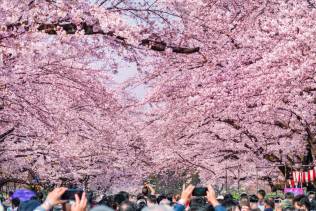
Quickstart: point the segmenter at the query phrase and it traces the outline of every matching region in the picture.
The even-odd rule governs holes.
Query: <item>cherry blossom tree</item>
[[[15,181],[25,177],[24,172],[32,171],[43,181],[49,181],[53,183],[61,183],[64,179],[76,183],[80,183],[88,178],[90,186],[96,188],[100,186],[109,188],[118,184],[127,184],[126,179],[130,179],[132,183],[141,180],[145,171],[144,167],[150,163],[150,159],[143,155],[142,139],[138,137],[134,111],[126,108],[126,103],[135,101],[126,93],[120,93],[112,88],[114,83],[109,73],[116,71],[116,64],[121,59],[134,60],[135,53],[119,36],[127,31],[133,34],[133,28],[125,26],[123,20],[114,13],[109,12],[101,7],[82,1],[2,1],[0,7],[1,13],[0,18],[2,23],[0,36],[1,54],[1,74],[0,78],[1,90],[1,142],[1,171],[5,173],[6,177],[17,177]],[[118,29],[117,35],[113,35],[111,28]],[[2,181],[10,181],[10,178],[6,178]],[[108,31],[106,35],[102,28]]]
[[[19,181],[31,172],[32,177],[39,176],[41,180],[55,183],[68,182],[89,183],[90,187],[101,187],[107,189],[117,185],[128,184],[132,187],[148,175],[152,168],[151,157],[147,156],[143,137],[138,136],[138,130],[142,127],[141,112],[131,105],[137,104],[136,100],[123,90],[117,88],[111,74],[117,73],[119,65],[122,61],[138,65],[138,70],[142,72],[139,61],[147,55],[148,50],[160,52],[170,49],[175,53],[196,53],[199,48],[175,46],[164,41],[160,37],[171,32],[170,23],[165,24],[168,18],[174,16],[165,5],[147,2],[123,1],[60,1],[25,0],[23,1],[2,1],[0,5],[1,32],[0,36],[1,56],[1,76],[0,81],[1,89],[1,157],[1,167],[8,177],[2,179],[2,184],[7,181]],[[20,178],[9,178],[16,174]]]
[[[256,167],[273,163],[282,163],[290,167],[297,162],[310,162],[303,159],[307,151],[315,155],[315,50],[315,30],[312,24],[316,17],[315,6],[312,1],[289,0],[285,2],[271,1],[198,0],[134,1],[130,0],[66,1],[23,0],[19,1],[1,1],[0,6],[1,29],[0,33],[1,61],[0,88],[0,125],[1,166],[10,176],[25,170],[36,172],[41,178],[55,182],[66,179],[81,183],[86,182],[93,188],[102,187],[108,190],[112,186],[135,186],[145,177],[155,172],[160,173],[169,169],[180,172],[186,169],[197,169],[202,179],[222,182],[226,168],[239,169],[239,178],[254,179]],[[137,65],[138,72],[136,76],[118,87],[112,79],[122,61]],[[145,99],[140,102],[125,90],[142,84],[146,84],[148,93]],[[275,177],[275,171],[265,170],[259,172],[260,176]]]
[[[200,47],[198,52],[185,56],[166,52],[161,54],[164,58],[151,62],[157,66],[141,79],[150,87],[150,91],[143,103],[152,106],[148,113],[147,126],[144,131],[144,136],[148,138],[148,142],[165,152],[166,156],[157,151],[153,157],[165,168],[181,163],[199,168],[204,179],[213,181],[225,177],[225,167],[242,166],[240,177],[255,179],[256,167],[274,164],[284,164],[290,168],[297,162],[302,163],[309,149],[315,156],[316,73],[315,68],[315,43],[311,40],[315,39],[315,30],[311,23],[316,19],[315,6],[311,1],[238,1],[224,0],[222,1],[176,1],[169,6],[178,14],[178,34],[173,37],[174,44]],[[259,171],[260,177],[269,175],[269,169]],[[279,168],[284,173],[284,167]]]

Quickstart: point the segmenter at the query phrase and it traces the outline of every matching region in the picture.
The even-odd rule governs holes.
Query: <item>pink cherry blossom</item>
[[[230,181],[236,181],[238,167],[240,176],[247,182],[255,181],[257,168],[261,180],[265,176],[276,179],[282,168],[258,168],[282,163],[289,167],[303,163],[303,156],[307,154],[307,146],[315,154],[316,75],[315,66],[315,28],[313,24],[316,18],[315,5],[310,1],[293,0],[282,2],[276,1],[190,0],[144,1],[83,1],[6,0],[0,2],[0,160],[6,176],[25,178],[25,169],[31,169],[44,181],[59,183],[65,178],[80,184],[87,179],[89,188],[101,188],[111,192],[121,188],[133,190],[149,175],[171,169],[179,172],[185,169],[197,171],[204,182],[223,183],[227,167],[230,171]],[[137,67],[137,74],[120,84],[115,83],[113,75],[128,68],[121,68],[122,63]],[[135,98],[128,90],[143,85],[147,93],[144,99]]]

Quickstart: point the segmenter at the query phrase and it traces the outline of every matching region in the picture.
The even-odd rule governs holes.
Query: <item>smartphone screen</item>
[[[207,190],[207,188],[205,187],[198,187],[194,188],[194,189],[192,193],[193,196],[206,196]]]
[[[61,196],[61,200],[75,200],[75,196],[76,194],[80,197],[78,198],[81,198],[83,191],[84,190],[78,189],[69,189]]]
[[[281,203],[281,199],[276,199],[275,198],[274,203],[278,203],[276,204]]]

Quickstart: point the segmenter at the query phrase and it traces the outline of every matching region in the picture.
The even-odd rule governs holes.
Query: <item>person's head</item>
[[[300,195],[296,196],[293,200],[293,204],[295,209],[305,210],[309,210],[310,208],[310,203],[308,199],[308,197],[306,197],[303,195]]]
[[[157,198],[157,202],[159,205],[161,201],[165,199],[166,199],[168,198],[164,195],[159,195]]]
[[[19,207],[20,203],[20,199],[18,198],[13,198],[12,201],[12,205],[14,208]]]
[[[250,211],[250,205],[248,201],[246,200],[241,200],[240,205],[239,203],[240,211]]]
[[[154,195],[149,195],[147,198],[147,206],[150,207],[157,205],[157,197]]]
[[[166,195],[168,196],[166,196],[168,200],[170,203],[170,205],[173,205],[173,196],[170,192],[169,194]]]
[[[251,209],[255,209],[258,208],[258,204],[259,200],[257,196],[255,195],[251,195],[249,198],[250,207]]]
[[[128,201],[123,201],[125,202],[122,202],[119,208],[119,211],[135,211],[137,210],[137,206],[133,203]]]
[[[233,199],[233,198],[232,194],[228,193],[224,195],[224,201],[232,201]]]
[[[129,193],[128,193],[124,191],[120,191],[119,194],[121,194],[124,198],[125,200],[123,201],[128,201],[129,199]]]
[[[114,200],[116,204],[117,203],[119,205],[125,201],[129,201],[128,200],[129,195],[125,192],[120,192],[114,196]]]
[[[259,201],[263,201],[266,195],[266,192],[263,190],[259,190],[257,194]]]
[[[157,197],[154,195],[150,195],[147,197],[147,201],[148,205],[151,204],[151,205],[156,204],[157,204]]]
[[[141,211],[173,211],[173,208],[169,206],[157,205],[156,205],[152,207],[146,207]]]
[[[264,202],[264,207],[267,208],[272,208],[273,210],[274,206],[274,202],[273,199],[265,199]]]
[[[159,202],[159,205],[162,205],[171,206],[171,201],[167,198],[163,199]]]
[[[101,205],[103,206],[97,206],[91,209],[91,211],[115,211],[111,208],[106,206]]]
[[[147,203],[146,199],[139,199],[139,201],[138,199],[136,203],[137,209],[139,211],[140,211],[144,208],[147,207]]]
[[[106,206],[110,208],[115,209],[117,208],[117,204],[114,201],[114,196],[110,195],[111,196],[106,196],[102,197],[102,198],[98,203],[98,205],[102,206]]]
[[[226,194],[224,197],[224,199],[222,205],[228,210],[234,210],[237,206],[237,205],[233,199],[232,195],[230,194]]]
[[[242,193],[240,196],[240,200],[245,199],[249,200],[248,199],[248,195],[246,193]]]
[[[251,195],[249,198],[249,202],[252,203],[258,203],[259,202],[259,198],[255,195]]]
[[[239,203],[248,204],[249,204],[249,199],[244,197],[242,199],[241,197]]]
[[[310,202],[314,200],[315,200],[315,192],[309,192],[308,194],[308,198]]]
[[[225,209],[228,211],[239,211],[240,210],[239,205],[233,205],[231,206],[225,206]]]
[[[286,193],[285,194],[285,199],[292,200],[294,199],[294,194],[292,192],[288,192]]]

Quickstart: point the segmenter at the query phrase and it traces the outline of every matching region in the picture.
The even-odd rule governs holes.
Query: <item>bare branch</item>
[[[147,39],[143,39],[140,43],[141,46],[145,46],[152,50],[157,51],[164,51],[168,48],[172,49],[172,52],[182,54],[191,54],[196,53],[200,51],[200,47],[194,47],[192,48],[188,47],[184,47],[169,45],[163,41],[158,41]],[[57,33],[57,28],[58,26],[62,27],[66,34],[74,34],[78,31],[80,27],[77,27],[74,23],[68,22],[57,22],[59,23],[50,24],[42,23],[38,26],[38,30],[51,35],[56,35]],[[114,37],[116,41],[123,42],[121,43],[127,44],[126,41],[127,39],[124,37],[116,35],[113,31],[106,32],[102,30],[95,31],[93,28],[95,26],[87,24],[86,22],[82,22],[81,25],[81,30],[83,30],[85,35],[94,35],[98,34],[111,37]],[[10,27],[13,27],[16,26],[11,24]],[[20,26],[19,23],[18,26]]]
[[[3,142],[6,137],[7,136],[12,133],[15,129],[14,127],[8,130],[2,134],[0,134],[0,142]]]
[[[215,175],[215,172],[212,170],[204,166],[197,164],[193,163],[190,161],[184,158],[183,156],[176,152],[177,155],[185,162],[197,167],[199,167],[208,171]]]

